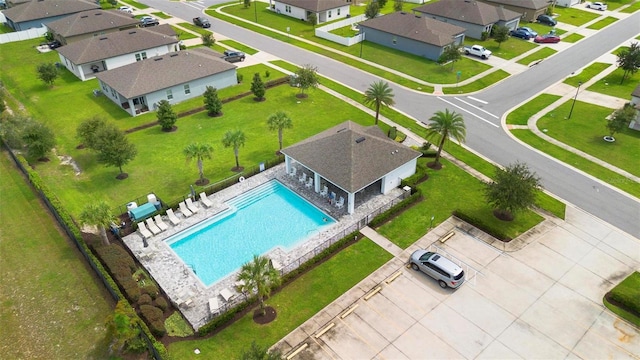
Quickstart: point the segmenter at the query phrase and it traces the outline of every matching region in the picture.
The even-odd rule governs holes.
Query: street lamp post
[[[256,24],[258,20],[257,19],[257,9],[256,0],[254,0],[254,7],[255,19]]]
[[[578,82],[578,84],[575,96],[573,100],[569,115],[568,114],[568,119],[570,119],[572,115],[573,110],[575,105],[580,87],[582,84],[582,82]]]

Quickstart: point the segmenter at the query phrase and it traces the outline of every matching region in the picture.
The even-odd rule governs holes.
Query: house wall
[[[337,19],[346,18],[349,13],[350,8],[348,4],[344,4],[346,5],[334,9],[323,11],[317,13],[317,23],[323,23],[328,21],[332,21]],[[286,15],[298,19],[307,20],[307,10],[290,5],[284,4],[279,2],[275,2],[274,10],[276,13]]]
[[[381,193],[386,194],[392,190],[400,185],[401,180],[406,178],[412,175],[416,172],[417,159],[414,159],[409,162],[405,164],[384,176],[381,187]]]
[[[435,61],[439,58],[443,51],[443,48],[399,36],[373,29],[365,27],[361,25],[361,27],[365,34],[365,40],[412,54],[430,59]]]
[[[11,27],[17,31],[26,30],[32,28],[38,28],[49,23],[50,22],[59,20],[71,14],[66,14],[64,15],[56,16],[52,17],[33,20],[29,21],[21,22],[13,22],[11,19],[7,18],[7,25]]]
[[[281,14],[306,21],[307,19],[306,14],[306,10],[293,6],[284,4],[279,2],[275,2],[275,9],[276,13]]]
[[[421,13],[422,16],[430,18],[447,23],[461,27],[466,29],[465,36],[470,37],[476,39],[481,39],[481,35],[484,30],[490,33],[492,24],[484,26],[485,25],[474,24],[457,20],[430,14],[425,13]]]
[[[581,0],[556,0],[556,5],[558,6],[565,7],[569,7],[580,4],[581,2]]]

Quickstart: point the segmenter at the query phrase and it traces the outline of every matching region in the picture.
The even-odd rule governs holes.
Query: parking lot
[[[640,241],[621,232],[576,209],[567,208],[567,222],[548,221],[531,234],[527,242],[504,247],[504,251],[459,230],[454,220],[445,222],[291,333],[276,345],[289,359],[425,359],[462,358],[485,359],[540,358],[551,359],[580,357],[593,359],[616,358],[637,359],[640,352],[640,332],[634,327],[619,319],[601,304],[604,294],[633,271],[640,268]],[[467,274],[467,281],[457,290],[441,289],[436,281],[407,267],[406,262],[412,252],[417,248],[437,249],[462,264]],[[453,229],[457,234],[443,244],[437,240]]]

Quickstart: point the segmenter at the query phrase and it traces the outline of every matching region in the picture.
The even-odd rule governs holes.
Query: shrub
[[[372,227],[376,227],[386,222],[398,214],[398,213],[411,206],[416,202],[422,200],[422,194],[420,190],[416,189],[414,193],[390,209],[380,214],[373,219],[368,225]]]
[[[490,36],[489,32],[483,31],[481,34],[481,39],[479,40],[483,41],[486,41],[489,37]]]
[[[638,317],[640,317],[640,272],[634,272],[609,292],[608,299],[614,302],[616,306],[620,307]]]
[[[144,305],[151,305],[153,300],[152,300],[150,295],[146,294],[142,294],[139,298],[137,303],[141,306]]]
[[[140,311],[141,315],[145,320],[149,326],[150,332],[156,336],[161,337],[166,334],[166,330],[164,326],[163,311],[155,306],[149,305],[140,305]]]
[[[160,296],[155,299],[154,303],[156,307],[160,308],[163,312],[167,310],[168,308],[168,303],[166,299],[164,297]]]
[[[148,283],[141,288],[141,293],[143,294],[147,294],[153,299],[154,299],[158,296],[159,292],[157,287],[154,285],[156,284]]]
[[[397,129],[394,125],[394,127],[391,127],[388,132],[388,137],[391,139],[395,140],[397,136]]]
[[[242,83],[244,76],[243,78],[243,74],[237,74],[237,81],[238,83]]]
[[[463,212],[459,209],[457,209],[451,214],[485,232],[502,241],[508,242],[512,240],[502,229],[490,224],[485,224],[484,220],[476,218],[470,215]]]

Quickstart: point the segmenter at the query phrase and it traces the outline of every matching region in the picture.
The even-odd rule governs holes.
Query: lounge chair
[[[320,193],[321,197],[327,197],[328,193],[328,187],[325,185]]]
[[[199,208],[192,202],[191,198],[188,198],[185,200],[187,208],[193,213],[197,213],[199,210]]]
[[[283,267],[277,260],[271,259],[270,260],[270,266],[277,271],[281,271],[283,268]]]
[[[209,309],[211,314],[215,314],[219,312],[220,308],[220,306],[217,298],[215,297],[213,298],[209,298],[208,302],[209,306]]]
[[[307,189],[308,188],[311,188],[313,185],[313,178],[311,177],[309,177],[305,185]]]
[[[297,173],[297,168],[293,167],[292,166],[291,173],[290,171],[289,176],[294,177],[294,179]]]
[[[146,218],[146,223],[149,230],[155,235],[159,234],[161,231],[161,229],[154,223],[152,218],[148,218],[147,220]]]
[[[182,221],[174,214],[173,209],[169,208],[171,209],[167,209],[166,213],[170,221],[173,225],[177,225]]]
[[[226,302],[229,302],[234,296],[234,294],[227,288],[225,288],[220,291],[220,294]]]
[[[337,203],[336,202],[336,207],[339,209],[343,208],[344,204],[344,197],[341,196]]]
[[[209,208],[213,206],[213,204],[208,198],[205,192],[202,192],[199,194],[200,198],[200,202],[207,207],[209,207]]]
[[[163,231],[168,229],[168,225],[165,223],[164,222],[161,216],[159,214],[154,217],[155,224]]]
[[[153,235],[146,227],[144,223],[145,222],[142,222],[138,223],[138,230],[144,239],[147,239],[153,236]]]
[[[186,202],[180,202],[179,205],[179,207],[182,213],[185,217],[189,217],[193,215],[193,213],[188,209],[186,204],[184,203]]]
[[[299,182],[301,183],[305,183],[305,182],[307,178],[307,177],[306,173],[303,172],[301,176],[299,178]]]

